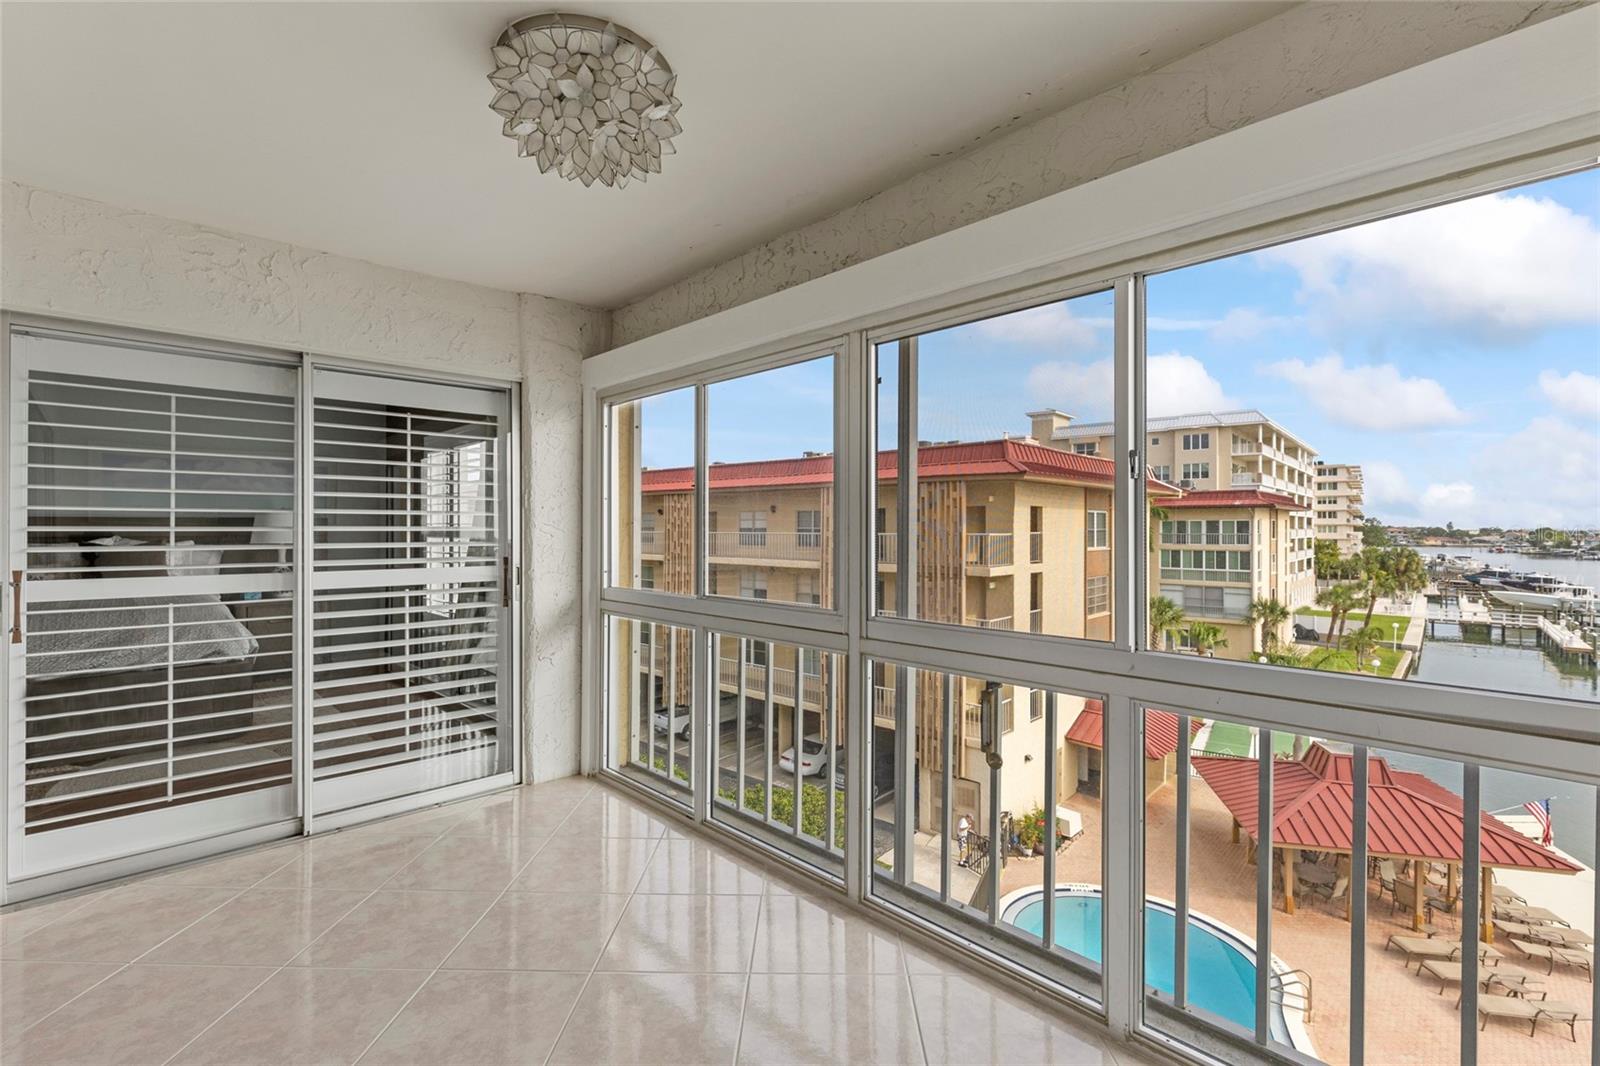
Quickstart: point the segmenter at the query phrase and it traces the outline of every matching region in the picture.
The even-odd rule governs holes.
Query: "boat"
[[[1513,582],[1527,580],[1540,576],[1530,572],[1513,570],[1505,567],[1489,566],[1475,572],[1464,575],[1464,580],[1487,590],[1497,588]]]
[[[1577,584],[1546,574],[1533,574],[1521,580],[1508,581],[1498,586],[1487,587],[1487,592],[1496,599],[1515,606],[1542,609],[1567,609],[1580,608],[1593,611],[1597,595],[1592,587]]]

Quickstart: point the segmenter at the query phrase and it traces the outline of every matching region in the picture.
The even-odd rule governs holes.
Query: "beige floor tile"
[[[960,967],[945,956],[923,948],[908,939],[901,941],[902,953],[908,973],[915,974],[941,974],[959,972]]]
[[[231,1066],[300,1066],[353,1064],[427,978],[425,971],[379,970],[306,970],[282,969],[211,1026],[172,1061],[176,1064],[227,1064]]]
[[[599,970],[652,973],[747,972],[763,897],[726,895],[637,895],[632,898],[600,960]]]
[[[367,897],[360,891],[309,890],[256,888],[246,891],[151,951],[140,962],[234,965],[283,965]]]
[[[450,836],[471,835],[501,835],[528,840],[535,840],[552,835],[572,812],[577,801],[538,801],[515,796],[499,797],[500,802],[481,807],[470,812],[448,832]]]
[[[366,835],[356,832],[342,832],[308,841],[301,855],[261,882],[258,887],[373,891],[380,887],[396,872],[425,850],[438,838],[434,836]]]
[[[270,845],[188,865],[169,872],[142,877],[137,883],[149,885],[227,888],[242,889],[252,887],[300,856],[303,845],[297,841]]]
[[[670,825],[666,820],[658,817],[642,806],[605,791],[597,791],[581,800],[566,820],[562,822],[557,831],[561,835],[577,835],[585,837],[631,837],[652,839],[661,837]]]
[[[1089,1022],[1078,1023],[1064,1015],[1052,1016],[974,978],[954,975],[912,975],[910,979],[924,1046],[930,1064],[986,1062],[1016,1064],[1072,1063],[1087,1066],[1116,1066],[1116,1058]]]
[[[904,973],[904,968],[898,938],[862,918],[852,916],[805,895],[768,896],[755,946],[753,970],[759,972],[843,973]]]
[[[636,888],[658,844],[656,840],[587,836],[557,836],[538,852],[511,886],[512,891],[572,891],[606,893],[629,893]]]
[[[71,915],[71,922],[53,922],[34,933],[0,947],[0,958],[84,962],[130,962],[237,894],[233,889],[130,885],[103,891]]]
[[[624,1066],[731,1063],[735,1053],[745,979],[742,975],[595,974],[585,989],[549,1061],[553,1064],[618,1064]]]
[[[33,933],[62,917],[88,904],[98,894],[86,893],[81,895],[45,902],[19,905],[4,913],[0,913],[0,945]]]
[[[518,790],[518,794],[529,794],[537,800],[569,800],[574,803],[596,792],[597,787],[593,779],[580,776],[571,776],[530,785]]]
[[[483,918],[443,965],[447,968],[478,970],[561,970],[586,972],[593,968],[629,901],[626,895],[579,893],[507,893]]]
[[[0,1048],[17,1037],[24,1027],[34,1023],[117,970],[120,964],[8,961],[0,963]]]
[[[737,858],[725,850],[696,839],[664,838],[652,858],[636,891],[649,893],[702,894],[762,894],[765,889],[765,878],[760,864]]]
[[[395,892],[377,891],[322,935],[292,961],[294,966],[406,969],[431,969],[437,967],[495,900],[495,893],[436,892],[420,891]]]
[[[816,1064],[923,1063],[923,1054],[910,992],[905,975],[754,974],[748,988],[738,1062],[756,1064]]]
[[[442,836],[400,870],[384,885],[386,890],[405,889],[424,889],[501,892],[507,888],[544,843],[543,839],[527,840],[496,834],[484,836]]]
[[[551,1051],[588,975],[581,973],[474,972],[436,972],[361,1061],[362,1066],[500,1066],[543,1063]]]
[[[124,969],[32,1027],[6,1047],[3,1058],[8,1066],[49,1063],[96,1065],[162,1063],[274,972],[265,968],[134,965]]]

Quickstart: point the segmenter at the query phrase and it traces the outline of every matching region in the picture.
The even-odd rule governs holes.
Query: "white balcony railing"
[[[764,697],[767,683],[767,672],[771,669],[774,699],[792,705],[796,694],[796,674],[793,668],[769,666],[746,662],[744,666],[744,684],[747,697]],[[736,692],[739,684],[739,664],[737,658],[719,657],[718,664],[719,685],[724,691]],[[808,674],[803,677],[804,691],[804,706],[821,708],[824,694],[822,677]]]
[[[641,530],[639,534],[639,541],[641,554],[653,555],[661,554],[666,538],[657,530],[651,529],[649,530]]]
[[[893,532],[877,532],[875,536],[875,546],[876,562],[880,565],[897,565],[897,534]]]
[[[1033,531],[1029,533],[1030,556],[1030,562],[1034,564],[1043,563],[1044,535],[1042,531]]]
[[[966,624],[974,627],[997,630],[1013,630],[1013,615],[985,618],[969,617]]]
[[[1231,454],[1238,455],[1256,455],[1261,453],[1262,448],[1259,442],[1241,440],[1235,437],[1231,446]]]
[[[822,534],[815,532],[746,531],[720,531],[709,534],[709,553],[713,558],[811,562],[821,558]]]
[[[1015,537],[1010,533],[969,533],[966,537],[966,562],[970,565],[994,567],[1012,565],[1014,561],[1013,543]]]
[[[873,703],[875,724],[883,728],[894,728],[896,723],[895,698],[895,690],[893,686],[875,685],[873,689]]]
[[[1234,486],[1259,486],[1262,482],[1262,476],[1258,474],[1236,472],[1232,474],[1231,483]]]
[[[1029,614],[1029,632],[1036,633],[1041,633],[1044,631],[1043,626],[1043,609],[1032,609]]]

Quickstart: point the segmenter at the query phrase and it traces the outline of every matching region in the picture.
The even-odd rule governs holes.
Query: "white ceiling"
[[[1053,111],[1284,10],[1285,4],[1231,2],[734,4],[573,2],[565,9],[613,18],[656,42],[678,73],[684,131],[662,174],[622,191],[567,182],[518,157],[489,106],[488,49],[508,20],[542,9],[537,4],[469,3],[5,3],[1,9],[0,174],[7,178],[101,201],[488,286],[614,307],[853,202],[1013,126]]]

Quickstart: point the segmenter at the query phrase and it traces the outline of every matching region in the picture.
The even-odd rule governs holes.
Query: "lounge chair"
[[[1384,891],[1389,892],[1393,902],[1396,879],[1394,864],[1391,859],[1383,859],[1378,862],[1379,888],[1377,896],[1381,901]]]
[[[1318,885],[1313,887],[1313,895],[1325,899],[1331,904],[1344,898],[1348,890],[1349,884],[1349,877],[1340,874],[1332,885]]]
[[[1545,1001],[1535,1002],[1519,998],[1488,996],[1478,998],[1477,1009],[1482,1022],[1479,1030],[1486,1028],[1489,1019],[1493,1017],[1506,1018],[1519,1021],[1526,1020],[1530,1025],[1530,1037],[1534,1036],[1539,1021],[1551,1021],[1569,1025],[1569,1037],[1576,1043],[1575,1027],[1578,1021],[1589,1019],[1580,1008],[1564,1003]]]
[[[1486,973],[1480,972],[1479,985],[1486,994],[1498,990],[1510,996],[1524,998],[1535,995],[1542,999],[1547,995],[1543,983],[1534,976],[1517,973],[1502,973],[1499,969]],[[1424,972],[1441,982],[1439,990],[1440,996],[1450,984],[1460,984],[1463,978],[1463,966],[1461,962],[1431,959],[1423,961],[1419,969],[1419,974]],[[1458,995],[1457,1007],[1461,1000]]]
[[[1492,890],[1493,894],[1493,899],[1496,904],[1526,904],[1526,899],[1505,886],[1495,885]]]
[[[1554,965],[1559,961],[1576,967],[1585,972],[1592,983],[1594,976],[1593,957],[1587,950],[1580,948],[1572,948],[1533,942],[1513,937],[1512,941],[1526,956],[1543,959],[1547,962],[1547,974],[1553,973]]]
[[[1396,947],[1406,955],[1405,965],[1409,968],[1412,960],[1416,959],[1420,963],[1417,970],[1421,971],[1421,962],[1427,960],[1459,961],[1462,946],[1460,940],[1437,938],[1428,938],[1394,933],[1388,940],[1385,948]],[[1478,944],[1478,958],[1486,965],[1497,965],[1503,954],[1490,945]]]

